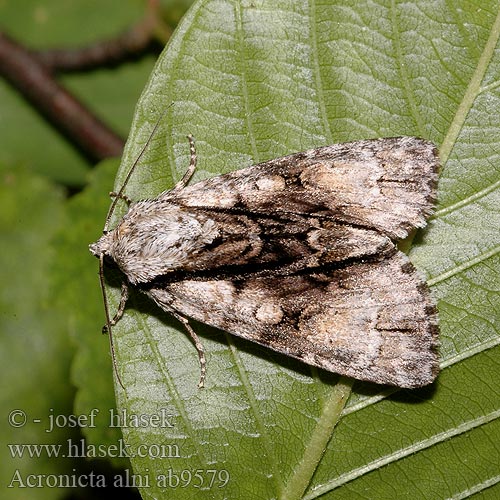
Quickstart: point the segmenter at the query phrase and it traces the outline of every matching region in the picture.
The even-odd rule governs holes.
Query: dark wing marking
[[[417,387],[430,383],[438,373],[438,359],[437,355],[438,335],[436,312],[427,287],[405,255],[397,251],[393,256],[374,262],[360,262],[340,268],[287,276],[278,275],[267,277],[236,280],[182,281],[151,289],[146,292],[159,306],[224,330],[326,370],[368,381],[405,387]]]

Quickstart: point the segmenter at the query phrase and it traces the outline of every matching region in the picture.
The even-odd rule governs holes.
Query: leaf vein
[[[483,415],[473,420],[467,421],[456,427],[434,435],[428,439],[423,440],[373,461],[361,467],[354,469],[348,473],[342,474],[335,479],[313,489],[309,494],[304,497],[304,500],[311,500],[337,488],[384,466],[407,457],[412,454],[426,449],[432,446],[443,442],[451,438],[465,433],[500,418],[500,408],[486,415]]]
[[[440,149],[440,153],[443,164],[446,162],[455,143],[462,129],[469,112],[476,98],[481,92],[481,83],[483,80],[490,62],[494,55],[497,44],[500,37],[500,8],[492,27],[490,35],[486,43],[462,100],[449,127]]]
[[[496,246],[490,249],[489,251],[479,254],[473,258],[468,261],[461,264],[428,280],[427,279],[427,284],[431,287],[472,267],[496,255],[500,252],[500,245],[496,245]]]

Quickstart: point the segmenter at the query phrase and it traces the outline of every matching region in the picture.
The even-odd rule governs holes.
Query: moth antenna
[[[118,371],[117,362],[115,352],[111,326],[112,322],[109,315],[109,306],[106,292],[105,288],[104,273],[104,253],[99,254],[99,277],[105,311],[106,325],[106,329],[109,336],[110,350],[112,358],[113,368],[116,375],[118,381],[123,390],[126,391]]]
[[[123,311],[126,299],[124,296],[122,286],[122,295],[119,309],[116,316],[111,320],[109,313],[109,305],[105,288],[104,271],[104,253],[99,254],[99,277],[105,311],[106,324],[104,330],[109,334],[110,350],[112,358],[113,368],[120,386],[125,390],[125,388],[119,375],[111,327],[116,323],[116,320]],[[103,234],[107,234],[110,221],[119,199],[124,199],[129,206],[131,201],[124,193],[126,187],[134,171],[149,145],[166,113],[173,103],[172,103],[163,110],[147,140],[126,176],[124,181],[119,191],[110,193],[113,199],[105,220]]]
[[[124,191],[137,165],[144,154],[150,143],[167,111],[174,104],[172,103],[167,106],[161,114],[156,123],[152,131],[147,140],[126,176],[124,181],[119,191],[115,195],[112,203],[108,211],[105,221],[103,232],[104,234],[108,232],[108,228],[110,220],[114,212],[117,203],[119,199],[123,199],[128,198],[124,195]]]

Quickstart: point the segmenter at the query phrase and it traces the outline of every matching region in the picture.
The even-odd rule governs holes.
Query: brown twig
[[[115,65],[125,60],[136,57],[147,51],[154,42],[157,35],[163,37],[170,34],[165,25],[161,22],[160,7],[158,0],[148,0],[147,9],[143,19],[121,34],[114,38],[97,42],[88,46],[74,49],[58,49],[32,52],[35,57],[51,71],[79,71],[98,67]]]
[[[145,17],[133,27],[115,39],[97,43],[82,49],[37,51],[29,50],[4,33],[0,32],[0,74],[16,88],[42,114],[59,130],[81,149],[85,154],[94,161],[121,155],[125,141],[108,127],[60,84],[54,78],[54,71],[70,70],[74,71],[98,66],[115,64],[145,50],[155,37],[164,37],[167,29],[160,21],[159,0],[149,0]]]
[[[72,140],[89,156],[94,160],[98,160],[108,157],[121,155],[124,145],[124,141],[107,127],[82,104],[59,84],[53,77],[52,73],[27,50],[4,33],[0,33],[0,74],[7,80],[45,116],[52,123]]]

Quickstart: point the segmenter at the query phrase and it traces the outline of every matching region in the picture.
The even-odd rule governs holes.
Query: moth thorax
[[[175,210],[160,210],[158,214],[150,213],[147,218],[137,217],[129,213],[125,219],[110,233],[99,240],[101,251],[105,250],[113,259],[128,278],[131,283],[148,282],[160,276],[176,270],[182,269],[196,258],[197,253],[202,250],[219,235],[216,222],[202,214],[187,213],[179,209]],[[107,240],[101,242],[103,238]]]

